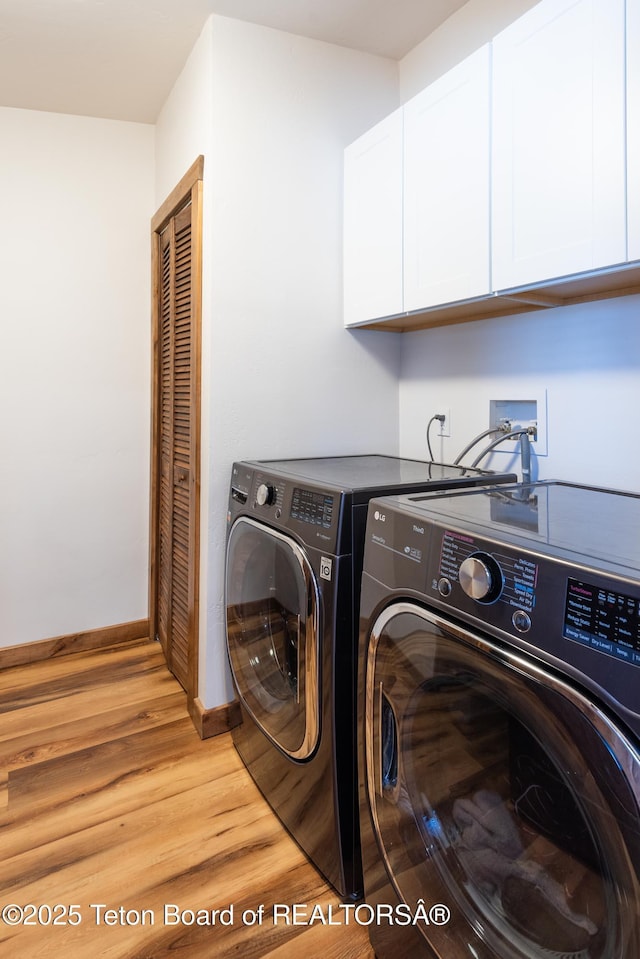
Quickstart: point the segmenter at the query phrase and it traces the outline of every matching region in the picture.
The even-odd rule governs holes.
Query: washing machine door
[[[228,542],[226,570],[226,623],[228,652],[235,685],[241,702],[268,738],[291,758],[302,761],[312,756],[318,742],[320,718],[319,699],[319,593],[314,573],[304,553],[293,539],[248,518],[239,518],[231,529]]]
[[[583,693],[534,663],[409,602],[386,609],[372,628],[366,669],[366,767],[371,819],[388,880],[386,895],[393,892],[419,916],[411,932],[417,939],[406,955],[458,959],[625,959],[640,955],[638,926],[640,909],[640,758],[633,742]],[[438,903],[446,908],[424,919],[423,913]]]

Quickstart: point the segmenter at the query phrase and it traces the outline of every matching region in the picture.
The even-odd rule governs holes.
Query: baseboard
[[[149,634],[149,619],[135,621],[71,634],[15,646],[0,648],[0,669],[55,658],[77,652],[101,648],[112,645],[146,638]]]
[[[202,739],[210,738],[229,731],[240,723],[241,719],[239,702],[234,701],[207,710],[198,698],[189,701],[189,713],[196,729]]]

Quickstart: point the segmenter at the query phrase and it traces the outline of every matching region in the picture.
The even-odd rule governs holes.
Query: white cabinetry
[[[347,326],[485,294],[490,292],[490,48],[486,45],[345,149],[344,182],[344,319]]]
[[[626,261],[625,170],[625,0],[544,0],[493,40],[493,202],[492,233],[494,290],[508,289]]]
[[[640,0],[627,0],[627,123],[628,169],[627,187],[628,195],[628,260],[640,260]]]
[[[640,291],[640,0],[542,0],[488,44],[446,74],[347,149],[345,157],[345,324],[404,330],[543,308]]]
[[[403,116],[400,108],[345,149],[344,174],[344,322],[348,325],[400,313],[403,308],[402,269],[402,144]]]
[[[487,44],[407,103],[404,112],[404,311],[413,311],[448,302],[489,294],[490,287],[490,48]]]

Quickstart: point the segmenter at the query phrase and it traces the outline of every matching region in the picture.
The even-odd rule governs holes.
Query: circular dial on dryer
[[[486,553],[478,552],[466,558],[461,564],[459,570],[459,582],[464,592],[472,599],[487,604],[494,602],[501,594],[504,583],[502,572],[498,564],[493,557]]]
[[[256,501],[259,506],[265,506],[273,503],[275,495],[275,491],[273,486],[267,483],[263,483],[258,486],[256,493]]]

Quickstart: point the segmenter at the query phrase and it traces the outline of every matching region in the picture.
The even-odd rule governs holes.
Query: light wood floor
[[[13,904],[23,908],[23,924],[11,925],[17,911],[10,909],[0,921],[0,955],[5,959],[197,959],[320,957],[324,959],[374,959],[365,927],[354,925],[286,925],[273,919],[273,905],[306,904],[307,908],[339,909],[339,900],[301,853],[258,792],[235,751],[229,734],[201,742],[187,715],[184,692],[166,669],[158,644],[143,641],[5,670],[0,676],[0,909]],[[221,916],[229,924],[189,924],[189,912],[177,924],[172,906],[191,911],[200,922],[210,921],[212,909],[232,909]],[[264,906],[262,924],[249,925],[253,912]]]

